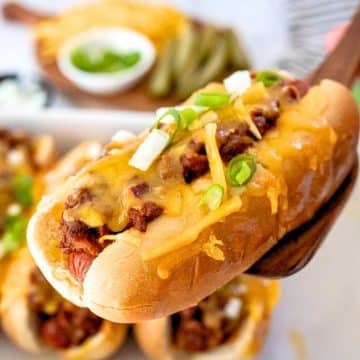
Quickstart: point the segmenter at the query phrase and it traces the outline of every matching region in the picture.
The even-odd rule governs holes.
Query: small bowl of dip
[[[5,74],[0,74],[0,109],[2,110],[17,109],[30,110],[48,107],[52,104],[53,98],[53,90],[48,83],[35,76],[22,74],[10,73]]]
[[[95,28],[91,30],[77,34],[66,41],[60,49],[57,58],[57,63],[60,70],[66,78],[73,82],[77,87],[90,93],[99,94],[109,94],[125,90],[133,85],[138,81],[149,71],[155,60],[155,49],[151,41],[141,33],[125,28],[115,27],[117,28]]]

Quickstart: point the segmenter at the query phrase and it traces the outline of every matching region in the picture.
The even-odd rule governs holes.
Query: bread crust
[[[115,241],[100,253],[89,268],[83,284],[78,283],[69,273],[57,247],[60,236],[60,225],[55,213],[64,201],[64,196],[76,180],[70,181],[56,194],[42,201],[28,228],[28,240],[30,249],[38,265],[52,285],[65,297],[76,304],[89,307],[93,312],[104,318],[119,322],[136,322],[159,318],[192,306],[248,268],[287,233],[310,219],[315,213],[332,195],[348,174],[355,160],[359,129],[359,115],[355,101],[347,88],[331,80],[323,80],[320,85],[311,89],[296,108],[281,115],[275,130],[250,149],[260,165],[251,181],[244,188],[241,198],[243,205],[239,211],[216,223],[201,233],[197,241],[178,251],[166,254],[154,260],[145,262],[141,256],[141,251],[146,244],[135,245],[125,241]],[[209,236],[210,232],[224,243],[225,261],[217,261],[201,252],[187,256],[202,236]],[[158,264],[173,259],[184,259],[173,268],[166,279],[158,277]],[[61,276],[57,275],[53,268],[61,268]],[[161,219],[156,219],[157,224],[161,224]]]
[[[276,282],[270,282],[267,284],[257,286],[263,286],[265,291],[260,294],[256,294],[252,300],[251,310],[247,317],[243,320],[235,334],[225,343],[213,349],[206,351],[192,354],[183,352],[176,349],[171,342],[171,326],[170,317],[161,318],[140,323],[135,325],[134,333],[138,344],[141,349],[148,358],[152,360],[180,360],[184,359],[197,360],[249,360],[254,359],[262,347],[268,332],[272,310],[277,302],[279,297],[279,284]],[[254,281],[260,282],[262,281],[254,278]]]
[[[3,292],[3,298],[1,304],[2,325],[5,332],[10,339],[19,347],[28,352],[37,354],[51,351],[43,344],[36,334],[33,321],[35,321],[31,312],[29,309],[27,297],[30,284],[30,274],[35,265],[27,248],[25,247],[17,251],[12,258],[4,281]],[[97,334],[89,338],[80,346],[70,348],[64,351],[58,351],[59,355],[65,359],[92,359],[94,360],[107,358],[121,347],[125,339],[127,331],[126,325],[112,323],[108,321],[104,321]]]

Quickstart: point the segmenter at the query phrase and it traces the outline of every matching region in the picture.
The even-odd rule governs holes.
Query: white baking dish
[[[360,266],[360,187],[358,183],[352,197],[319,253],[306,269],[299,274],[283,281],[283,296],[274,316],[271,331],[260,360],[358,360],[360,356],[360,284],[359,280]],[[105,142],[118,129],[138,131],[153,123],[155,115],[147,113],[67,110],[48,110],[48,111],[25,113],[20,111],[0,112],[0,126],[23,128],[32,133],[49,133],[55,136],[58,144],[65,149],[79,141],[87,139],[98,139]],[[0,336],[0,359],[22,360],[40,358],[30,356],[16,349],[4,336]],[[115,358],[120,359],[138,360],[143,358],[131,340]],[[301,349],[296,350],[291,340],[295,337],[296,347]],[[306,357],[299,357],[302,350],[307,354]],[[304,349],[300,343],[304,342]]]

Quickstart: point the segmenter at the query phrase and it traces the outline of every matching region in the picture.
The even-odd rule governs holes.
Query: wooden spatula
[[[322,207],[311,221],[285,236],[282,240],[256,262],[246,273],[272,278],[289,276],[302,269],[313,257],[331,229],[348,199],[353,189],[357,177],[358,167],[356,163],[348,177],[336,193],[325,206]],[[355,14],[351,23],[345,35],[333,52],[329,54],[320,66],[313,72],[306,79],[310,85],[315,85],[324,79],[333,79],[350,87],[360,69],[360,8]]]

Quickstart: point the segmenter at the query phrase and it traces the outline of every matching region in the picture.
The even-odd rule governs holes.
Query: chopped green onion
[[[32,205],[33,201],[32,189],[33,187],[33,178],[29,175],[16,175],[12,180],[11,186],[12,192],[16,200],[24,207],[28,207]]]
[[[179,110],[175,108],[170,108],[160,116],[153,127],[154,129],[159,128],[160,124],[165,124],[169,126],[165,129],[170,135],[172,140],[178,132],[178,131],[186,129],[199,117],[198,113],[194,108],[189,107]]]
[[[159,128],[160,124],[167,124],[168,126],[167,130],[165,131],[169,133],[171,139],[173,139],[178,131],[180,130],[181,125],[181,121],[180,112],[174,108],[170,108],[157,120],[153,127],[155,129]]]
[[[353,89],[353,96],[354,96],[357,103],[360,108],[360,81],[357,81],[354,85],[352,91]]]
[[[262,82],[265,86],[266,87],[270,87],[281,80],[282,78],[282,76],[275,72],[269,71],[258,71],[260,72],[256,72],[256,80]]]
[[[126,52],[127,53],[116,52],[109,49],[94,48],[90,49],[84,48],[76,48],[71,54],[71,61],[73,65],[84,72],[95,73],[112,73],[125,70],[137,64],[140,60],[141,56],[140,52],[136,51]]]
[[[210,210],[214,210],[218,208],[221,204],[223,200],[224,194],[224,190],[222,186],[218,184],[212,184],[204,193],[202,197],[202,203],[207,205]]]
[[[159,128],[159,125],[163,122],[167,123],[167,120],[171,118],[173,119],[171,121],[177,124],[180,123],[180,115],[179,111],[174,108],[170,108],[160,116],[157,120],[153,126],[154,129]]]
[[[240,186],[246,184],[252,177],[256,170],[256,163],[253,157],[249,155],[242,154],[237,156],[231,160],[228,166],[227,171],[227,175],[232,185],[236,186]]]
[[[20,245],[25,241],[26,237],[26,231],[27,221],[20,215],[16,215],[12,216],[8,216],[5,220],[4,225],[4,231],[1,240],[3,250],[5,254],[13,251],[19,248]]]
[[[190,107],[188,108],[186,108],[180,111],[181,121],[182,128],[187,129],[199,116],[197,112],[193,109]]]
[[[221,108],[227,106],[229,103],[231,95],[228,93],[198,93],[196,96],[194,104],[196,105],[208,107],[214,109]]]

